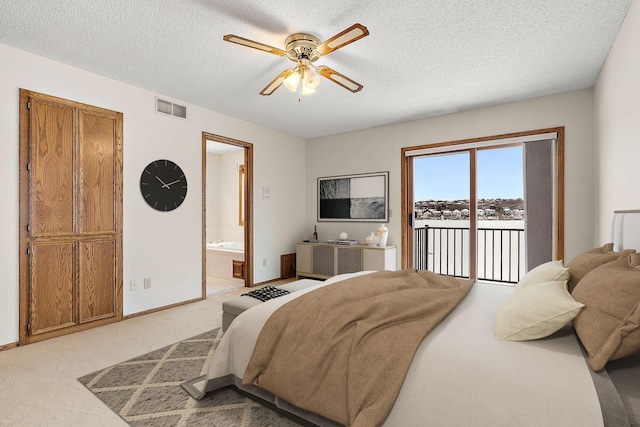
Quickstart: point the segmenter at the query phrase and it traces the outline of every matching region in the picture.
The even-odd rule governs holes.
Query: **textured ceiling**
[[[307,139],[593,86],[632,0],[466,0],[432,1],[418,0],[351,2],[340,0],[307,1],[123,0],[0,0],[0,42],[134,85],[180,101],[210,109]],[[294,32],[307,32],[325,40],[357,22],[366,26],[371,35],[317,60],[316,64],[328,66],[364,85],[363,91],[354,94],[323,78],[317,92],[297,102],[297,95],[282,87],[268,97],[257,95],[277,74],[293,65],[288,59],[222,41],[223,35],[230,33],[284,49],[284,39]]]

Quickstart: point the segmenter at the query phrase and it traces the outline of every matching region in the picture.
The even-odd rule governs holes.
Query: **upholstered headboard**
[[[640,251],[640,210],[616,210],[614,214],[612,226],[612,237],[614,246],[613,250],[617,252],[626,249],[635,249]]]

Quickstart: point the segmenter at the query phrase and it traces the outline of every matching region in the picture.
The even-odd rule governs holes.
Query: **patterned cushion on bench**
[[[263,302],[275,298],[289,294],[290,292],[284,289],[277,288],[273,286],[265,286],[263,288],[251,291],[241,295],[244,296],[249,296],[258,299]]]

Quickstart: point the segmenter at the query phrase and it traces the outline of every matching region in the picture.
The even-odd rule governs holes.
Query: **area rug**
[[[179,384],[183,382],[205,374],[214,351],[223,334],[219,328],[82,377],[77,379],[107,406],[133,427],[152,426],[206,426],[233,427],[276,426],[297,426],[302,425],[230,388],[207,395],[203,400],[197,401],[188,396]]]

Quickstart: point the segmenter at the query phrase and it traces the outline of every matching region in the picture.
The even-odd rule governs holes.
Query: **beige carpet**
[[[98,399],[84,386],[78,382],[78,378],[103,368],[108,367],[221,326],[221,302],[246,292],[245,288],[216,295],[205,300],[77,333],[0,352],[0,426],[38,426],[55,427],[59,426],[106,427],[119,426],[126,427],[127,423]]]

